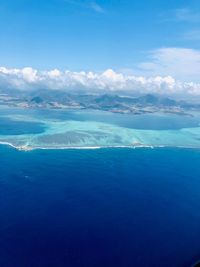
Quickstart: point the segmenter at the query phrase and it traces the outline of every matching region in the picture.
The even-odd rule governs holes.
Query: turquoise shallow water
[[[136,147],[147,146],[151,147],[164,146],[175,147],[200,148],[200,118],[198,114],[194,116],[187,116],[159,114],[150,114],[137,116],[131,115],[119,115],[96,111],[51,111],[48,113],[44,111],[8,110],[1,110],[0,123],[4,125],[0,133],[0,142],[3,144],[10,144],[18,148],[27,150],[37,148],[89,148],[122,147]]]

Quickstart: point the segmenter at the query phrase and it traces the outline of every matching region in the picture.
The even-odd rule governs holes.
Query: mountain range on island
[[[80,94],[76,93],[76,94],[71,93],[57,90],[39,90],[27,92],[21,91],[14,91],[14,90],[8,93],[2,92],[0,94],[0,105],[6,105],[14,107],[29,108],[41,108],[64,109],[93,109],[98,110],[109,111],[115,113],[127,113],[138,114],[160,112],[183,114],[183,115],[187,114],[191,111],[200,110],[200,104],[195,103],[191,103],[184,100],[176,100],[171,98],[158,95],[148,94],[138,96],[134,97],[130,96],[125,96],[114,94]]]

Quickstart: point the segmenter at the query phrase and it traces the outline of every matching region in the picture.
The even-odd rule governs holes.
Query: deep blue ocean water
[[[89,150],[38,150],[27,152],[18,151],[5,146],[0,146],[0,267],[7,267],[134,267],[183,267],[190,266],[200,258],[200,150],[166,148],[160,149],[111,149]]]

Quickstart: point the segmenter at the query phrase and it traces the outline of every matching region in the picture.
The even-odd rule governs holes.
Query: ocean
[[[200,131],[200,115],[186,116],[167,114],[123,115],[97,111],[65,111],[13,109],[2,107],[0,113],[0,267],[189,267],[200,258]],[[128,148],[116,148],[120,146],[129,146],[135,137],[137,144]],[[71,145],[83,149],[70,149]],[[142,144],[152,145],[145,148]],[[186,148],[178,148],[179,144]],[[161,148],[156,145],[165,145]],[[46,149],[34,149],[40,147]]]
[[[16,150],[10,147],[1,145],[0,150],[0,267],[107,267],[166,267],[183,267],[190,266],[200,258],[200,149],[161,148],[115,149],[79,150],[35,150],[26,152]]]

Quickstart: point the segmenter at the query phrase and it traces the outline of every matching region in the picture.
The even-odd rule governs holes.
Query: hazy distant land
[[[88,109],[108,111],[115,113],[129,114],[140,114],[160,112],[177,114],[182,115],[190,115],[190,111],[200,111],[200,105],[198,104],[186,102],[187,101],[176,100],[166,97],[157,96],[149,94],[135,97],[107,94],[77,94],[67,93],[63,91],[49,90],[39,90],[31,92],[15,91],[11,91],[8,93],[0,93],[0,105],[6,105],[10,107],[29,108],[38,108],[61,109],[65,110],[70,109],[74,109],[83,110]]]

